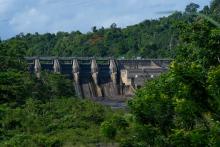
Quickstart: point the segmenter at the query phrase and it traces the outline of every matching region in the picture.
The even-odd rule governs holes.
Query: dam
[[[63,57],[25,57],[29,67],[29,71],[34,74],[39,78],[42,70],[43,71],[51,72],[59,74],[63,74],[73,81],[74,86],[76,94],[80,97],[89,98],[118,98],[116,99],[131,97],[133,96],[136,89],[144,85],[145,82],[158,76],[162,73],[166,72],[170,63],[173,60],[167,59],[141,59],[127,60],[123,59],[103,58],[97,58]]]

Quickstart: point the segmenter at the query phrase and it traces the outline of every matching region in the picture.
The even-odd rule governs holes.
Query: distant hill
[[[55,34],[47,33],[42,35],[37,33],[33,34],[20,34],[4,42],[11,44],[15,46],[17,45],[22,48],[26,56],[90,56],[105,57],[107,56],[132,58],[135,57],[162,58],[172,57],[175,56],[174,51],[179,42],[179,33],[178,24],[181,22],[185,22],[189,23],[195,20],[199,16],[192,15],[188,15],[188,12],[193,11],[191,12],[197,11],[196,5],[192,3],[187,6],[185,12],[175,12],[169,16],[161,18],[157,20],[146,20],[138,24],[122,29],[117,27],[118,26],[114,23],[108,28],[99,28],[93,27],[91,32],[84,34],[78,31],[74,31],[70,33],[66,32],[59,32]],[[205,6],[201,13],[209,14],[211,11],[209,7]]]

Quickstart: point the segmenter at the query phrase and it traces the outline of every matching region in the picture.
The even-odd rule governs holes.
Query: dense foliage
[[[123,29],[119,28],[114,24],[108,29],[92,27],[93,32],[85,34],[78,32],[67,33],[61,32],[56,34],[21,34],[8,40],[0,42],[0,146],[93,146],[107,142],[118,143],[122,146],[130,147],[161,146],[220,146],[220,94],[220,29],[219,25],[220,19],[220,0],[213,0],[210,6],[205,6],[201,12],[197,12],[198,5],[192,3],[187,6],[184,13],[176,12],[168,17],[157,20],[148,20],[134,26]],[[153,57],[175,57],[170,67],[169,72],[152,81],[148,81],[144,87],[138,90],[133,99],[128,102],[130,113],[122,114],[88,100],[84,100],[74,97],[73,83],[62,75],[42,72],[39,79],[27,72],[27,65],[22,57],[31,55],[88,56],[125,56],[130,57],[134,56]]]
[[[25,105],[12,109],[3,105],[0,106],[0,128],[0,146],[66,146],[73,146],[90,145],[94,146],[97,144],[104,143],[105,139],[100,133],[99,127],[100,123],[104,121],[108,117],[112,115],[112,111],[110,109],[90,101],[76,99],[64,98],[57,98],[44,103],[32,99],[28,99]]]
[[[220,5],[220,1],[214,1],[209,9],[209,16],[205,17],[201,17],[202,15],[196,14],[193,21],[189,23],[182,22],[177,24],[180,32],[180,43],[175,51],[176,56],[175,59],[170,66],[169,72],[152,81],[150,81],[136,93],[135,98],[128,103],[131,111],[131,118],[126,120],[127,116],[123,118],[130,124],[123,131],[114,124],[114,121],[108,121],[110,125],[115,126],[116,130],[115,137],[125,135],[121,139],[121,145],[124,146],[184,146],[219,146],[220,141],[219,137],[220,133],[220,118],[219,114],[220,104],[220,59],[220,27],[211,21],[216,16],[216,20],[220,20],[219,13],[220,15],[219,7],[213,7]],[[197,5],[192,4],[187,7],[187,11],[194,12]]]

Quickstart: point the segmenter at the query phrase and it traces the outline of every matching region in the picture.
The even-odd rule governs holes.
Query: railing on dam
[[[148,80],[155,77],[168,70],[168,66],[172,60],[168,59],[137,59],[129,60],[123,59],[103,58],[69,57],[24,57],[29,65],[30,72],[35,73],[37,77],[41,77],[40,76],[41,71],[45,70],[51,72],[67,75],[72,80],[77,94],[82,97],[91,97],[89,98],[98,97],[112,97],[110,98],[127,97],[134,95],[134,89],[141,86]]]

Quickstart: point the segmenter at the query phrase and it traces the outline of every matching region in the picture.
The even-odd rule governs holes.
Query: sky
[[[169,14],[158,12],[175,11],[173,10],[183,11],[186,5],[192,2],[199,4],[201,8],[205,5],[209,5],[211,0],[143,0],[0,0],[0,39],[7,39],[16,35],[22,32],[25,33],[33,33],[37,32],[42,34],[47,32],[54,33],[61,31],[69,32],[78,30],[84,33],[91,31],[92,26],[103,27],[108,28],[112,23],[116,23],[118,27],[125,27],[131,25],[136,24],[143,21],[147,19],[156,19],[160,17],[168,15]]]

